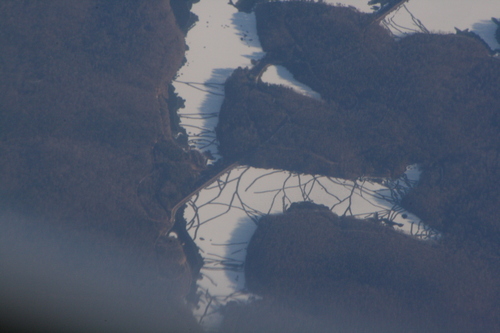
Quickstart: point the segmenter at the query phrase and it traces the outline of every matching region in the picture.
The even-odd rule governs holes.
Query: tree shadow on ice
[[[232,15],[231,22],[237,30],[237,36],[239,36],[241,42],[251,48],[255,48],[262,49],[260,41],[257,34],[256,22],[255,13],[253,12],[249,14],[242,12],[238,12]],[[258,60],[264,56],[265,52],[261,51],[259,52],[254,52],[250,55],[244,55],[245,57]]]
[[[208,80],[202,83],[203,87],[199,88],[207,92],[200,108],[200,115],[202,118],[202,125],[203,131],[199,137],[191,140],[191,143],[194,143],[198,149],[203,150],[209,149],[213,153],[217,153],[216,142],[215,128],[218,122],[218,114],[224,99],[224,83],[234,70],[231,68],[217,68],[212,70],[212,75]]]
[[[370,200],[379,210],[375,212],[358,216],[360,218],[366,218],[370,221],[392,228],[402,231],[422,240],[436,240],[441,237],[441,233],[427,225],[420,217],[404,208],[401,201],[418,186],[419,176],[410,175],[416,171],[408,170],[397,178],[389,178],[384,181],[380,179],[371,180],[384,186],[370,194]]]
[[[245,279],[244,264],[246,256],[247,246],[257,227],[256,223],[250,217],[244,217],[239,219],[236,223],[227,246],[225,256],[227,258],[232,258],[231,262],[236,263],[234,267],[227,267],[226,274],[236,290],[245,290]]]
[[[202,89],[208,93],[201,105],[202,127],[202,132],[200,136],[191,140],[191,143],[201,150],[209,150],[213,153],[217,153],[216,142],[215,128],[218,122],[218,114],[224,99],[224,84],[227,79],[233,72],[236,68],[216,68],[212,70],[212,76],[206,81],[202,83],[203,87],[196,89]],[[237,36],[240,38],[241,42],[248,46],[249,51],[255,48],[261,50],[260,42],[257,35],[255,13],[248,14],[243,12],[236,12],[231,19],[231,23],[235,28]],[[260,59],[266,54],[262,51],[258,52],[245,52],[242,56],[248,59]]]

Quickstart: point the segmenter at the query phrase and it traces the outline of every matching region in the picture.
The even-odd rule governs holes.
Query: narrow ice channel
[[[494,37],[497,26],[491,19],[493,17],[500,18],[500,1],[496,0],[476,0],[472,1],[468,0],[408,0],[404,5],[387,16],[382,23],[397,37],[403,37],[406,35],[418,32],[443,33],[444,34],[449,33],[453,34],[456,32],[455,28],[462,30],[470,29],[468,30],[476,33],[489,45],[492,50],[500,49],[500,45]],[[371,7],[373,6],[368,5],[368,0],[322,0],[326,3],[335,5],[340,3],[347,6],[352,6],[363,12],[372,12]]]
[[[203,0],[193,6],[192,11],[199,17],[199,21],[188,33],[186,40],[189,49],[186,53],[187,62],[179,71],[173,83],[177,93],[186,100],[184,109],[179,110],[181,125],[187,130],[190,145],[203,151],[208,150],[218,159],[215,130],[218,120],[218,114],[224,98],[224,83],[237,67],[252,67],[251,61],[261,59],[264,55],[256,31],[255,14],[240,13],[226,1],[216,0]]]
[[[189,233],[199,247],[205,262],[197,289],[201,295],[198,307],[194,309],[195,315],[207,330],[216,330],[222,319],[219,309],[230,300],[247,301],[255,297],[245,292],[243,264],[247,244],[256,228],[255,220],[264,214],[283,212],[294,201],[310,201],[328,206],[337,214],[350,214],[360,217],[373,217],[376,212],[379,218],[386,217],[401,225],[400,230],[424,239],[439,237],[436,233],[422,224],[417,217],[404,211],[397,204],[402,195],[417,183],[420,172],[417,166],[409,167],[406,173],[398,180],[381,182],[368,179],[359,179],[354,182],[316,175],[300,175],[281,170],[265,170],[242,166],[228,172],[191,199],[185,212]],[[203,151],[208,150],[218,159],[217,144],[214,130],[218,120],[218,114],[224,98],[223,84],[236,67],[251,67],[251,60],[260,60],[264,55],[257,36],[254,14],[240,13],[226,1],[216,0],[203,0],[193,6],[193,11],[200,19],[187,35],[187,63],[179,71],[174,83],[177,93],[186,100],[184,109],[180,109],[181,124],[188,132],[190,145]],[[486,40],[493,49],[500,47],[495,40],[491,40],[495,27],[488,23],[491,16],[500,17],[500,4],[497,0],[457,1],[410,0],[405,6],[392,14],[383,22],[397,37],[422,30],[423,25],[426,30],[454,33],[454,27],[475,31]],[[264,82],[289,86],[299,92],[314,98],[321,98],[318,94],[293,79],[292,75],[284,68],[270,66],[262,78]],[[353,6],[365,12],[371,12],[368,0],[347,0],[340,3]],[[326,0],[335,4],[340,0]]]

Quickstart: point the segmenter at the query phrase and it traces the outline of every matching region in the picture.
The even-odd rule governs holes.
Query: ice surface
[[[313,90],[308,86],[296,80],[291,73],[284,67],[279,65],[277,66],[269,66],[263,74],[262,73],[261,80],[264,82],[272,84],[282,85],[291,88],[298,93],[320,100],[321,98],[320,94]]]
[[[188,33],[186,40],[189,49],[186,53],[187,62],[179,71],[177,77],[173,83],[177,93],[186,100],[184,109],[179,110],[181,125],[186,129],[189,135],[190,144],[201,150],[209,150],[217,157],[217,149],[214,129],[218,120],[217,116],[224,97],[224,90],[223,85],[226,80],[237,67],[250,67],[252,58],[256,60],[264,56],[256,31],[255,14],[240,13],[226,1],[216,0],[203,0],[193,6],[192,11],[199,17],[199,21]]]
[[[468,29],[478,34],[493,50],[500,48],[500,44],[495,40],[494,36],[497,25],[491,21],[491,17],[500,18],[500,1],[496,0],[423,0],[409,0],[398,10],[388,15],[384,21],[385,25],[397,36],[403,36],[406,34],[417,32],[424,32],[417,25],[414,19],[419,20],[427,30],[432,33],[455,33],[455,27],[461,30]],[[342,1],[332,0],[325,0],[325,2],[332,4],[340,3],[352,6],[363,12],[373,12],[367,4],[369,0],[346,0]]]
[[[398,203],[405,193],[415,185],[418,179],[420,172],[417,166],[411,166],[400,179],[392,181],[377,179],[360,178],[355,181],[351,181],[323,176],[299,174],[281,170],[269,170],[242,166],[231,170],[201,192],[189,202],[185,214],[188,224],[188,232],[199,247],[206,263],[201,271],[203,278],[198,282],[199,288],[203,293],[200,306],[194,313],[206,328],[216,328],[221,319],[218,309],[231,300],[245,301],[254,296],[245,292],[243,264],[246,254],[246,247],[255,229],[258,218],[266,214],[283,213],[293,202],[308,201],[327,206],[336,214],[362,218],[378,216],[400,224],[396,229],[423,239],[440,237],[436,232],[422,224],[419,218],[403,210]]]
[[[236,67],[251,67],[251,60],[261,59],[264,55],[257,34],[254,14],[240,13],[225,1],[215,0],[203,0],[193,6],[193,11],[199,16],[199,20],[186,36],[189,49],[186,54],[187,62],[179,71],[174,85],[180,96],[186,99],[185,108],[180,110],[181,124],[188,131],[190,144],[201,150],[209,150],[218,158],[214,129],[217,123],[217,116],[224,97],[223,83]],[[427,30],[433,32],[455,33],[454,28],[469,29],[479,34],[493,49],[500,48],[494,37],[496,25],[489,19],[493,16],[500,17],[500,1],[496,0],[457,1],[453,0],[410,0],[401,8],[387,17],[384,23],[395,35],[400,36],[422,30],[415,23],[414,18],[418,19]],[[300,92],[318,98],[318,94],[294,80],[292,75],[284,68],[279,66],[271,66],[262,77],[264,82],[283,84],[293,87]],[[328,0],[324,2],[335,4],[340,3],[354,7],[364,12],[373,12],[365,0]]]
[[[191,199],[185,213],[189,226],[188,231],[198,245],[205,260],[199,287],[201,293],[199,307],[193,311],[207,330],[216,329],[222,318],[218,309],[230,300],[246,301],[255,297],[245,292],[243,264],[246,252],[246,246],[256,228],[255,220],[263,214],[283,212],[294,201],[310,201],[330,207],[335,213],[365,217],[372,216],[376,212],[380,218],[387,218],[403,225],[400,230],[424,239],[438,236],[434,231],[423,225],[417,217],[402,210],[398,205],[399,199],[415,184],[420,172],[416,166],[410,167],[400,179],[395,181],[367,179],[359,179],[354,182],[315,175],[300,175],[280,170],[265,170],[241,166],[223,175],[216,181]],[[186,100],[185,108],[180,110],[181,124],[187,129],[190,145],[202,150],[209,150],[217,157],[217,148],[214,129],[217,123],[218,113],[224,97],[223,83],[236,67],[251,67],[251,59],[257,60],[265,56],[257,37],[254,14],[239,13],[224,0],[203,0],[193,6],[193,11],[199,18],[199,22],[188,32],[187,41],[189,48],[186,65],[180,69],[174,85],[180,96]],[[386,17],[385,24],[394,34],[401,36],[421,30],[414,22],[421,22],[428,31],[455,33],[454,27],[464,30],[468,28],[482,36],[492,48],[500,47],[492,37],[496,27],[490,20],[491,16],[500,17],[500,0],[457,1],[453,0],[410,0],[404,7]],[[263,81],[291,86],[301,92],[320,99],[318,94],[293,79],[290,73],[279,66],[270,66],[263,76]],[[354,6],[364,12],[372,12],[367,0],[333,1],[327,2]]]

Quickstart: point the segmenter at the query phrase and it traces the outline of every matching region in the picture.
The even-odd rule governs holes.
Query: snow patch
[[[278,65],[279,66],[269,66],[262,75],[261,78],[262,81],[271,84],[282,85],[291,88],[296,92],[303,95],[308,96],[312,98],[320,100],[321,98],[320,94],[313,90],[308,86],[296,80],[293,75],[289,70],[282,66]]]

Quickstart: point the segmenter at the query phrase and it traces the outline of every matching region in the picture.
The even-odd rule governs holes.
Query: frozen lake
[[[182,125],[188,132],[190,144],[201,150],[210,150],[214,156],[218,157],[214,130],[218,120],[218,114],[224,98],[224,90],[223,85],[226,80],[237,67],[251,67],[251,60],[261,59],[264,55],[256,33],[255,14],[240,13],[226,1],[216,0],[203,0],[193,6],[192,11],[199,17],[199,21],[188,33],[186,40],[189,49],[186,53],[187,62],[179,71],[173,84],[178,94],[186,100],[184,109],[179,110]]]
[[[433,231],[422,225],[418,217],[403,211],[396,203],[409,188],[415,185],[419,175],[418,167],[412,165],[399,180],[379,182],[368,179],[359,179],[355,182],[315,175],[301,175],[279,170],[265,170],[241,166],[223,175],[216,181],[190,200],[185,214],[190,234],[199,247],[205,261],[198,287],[201,294],[200,302],[194,313],[207,330],[216,329],[222,318],[218,309],[231,300],[245,301],[254,297],[245,292],[243,264],[247,244],[256,227],[255,221],[263,214],[283,212],[294,201],[310,201],[330,207],[335,213],[367,217],[374,216],[390,218],[401,225],[400,230],[424,239],[438,236]],[[179,71],[174,85],[178,94],[186,100],[184,109],[179,110],[182,125],[188,132],[190,145],[201,150],[208,150],[218,159],[217,144],[214,130],[218,120],[218,113],[224,97],[223,84],[236,67],[251,67],[251,61],[261,59],[264,55],[257,36],[254,14],[240,13],[224,0],[202,0],[193,6],[193,12],[199,17],[199,21],[189,32],[187,38],[189,49],[186,54],[187,62]],[[500,0],[461,1],[451,0],[410,0],[403,7],[387,16],[383,23],[395,35],[400,37],[423,29],[432,32],[455,33],[455,27],[476,32],[494,49],[500,47],[493,37],[496,26],[490,19],[492,15],[500,18]],[[290,86],[298,92],[319,100],[321,96],[296,80],[283,66],[270,66],[261,78],[265,82]],[[365,0],[333,1],[326,2],[350,5],[366,12],[372,12]]]
[[[317,175],[298,174],[281,170],[266,170],[241,165],[221,176],[217,181],[203,190],[189,202],[184,216],[188,222],[188,232],[201,250],[206,264],[201,270],[202,278],[198,282],[199,290],[202,294],[199,307],[194,313],[206,328],[216,328],[221,320],[218,309],[229,301],[245,301],[255,296],[245,292],[244,263],[247,245],[257,226],[258,217],[268,214],[283,213],[293,202],[308,201],[327,206],[338,215],[350,215],[362,218],[374,217],[385,218],[399,224],[396,229],[424,240],[440,237],[436,232],[422,224],[418,217],[403,210],[398,204],[399,199],[410,189],[416,185],[420,172],[417,166],[408,167],[407,172],[398,180],[381,182],[361,178],[353,181]]]
[[[497,25],[491,21],[491,17],[500,18],[500,2],[496,0],[478,0],[474,1],[462,0],[409,0],[401,7],[387,16],[383,23],[397,36],[403,36],[406,34],[417,32],[424,32],[418,27],[417,22],[422,24],[430,33],[455,33],[455,28],[462,30],[468,29],[476,33],[493,49],[500,49],[500,44],[495,40],[494,36]],[[363,12],[372,12],[371,7],[366,0],[346,0],[342,1],[332,0],[323,0],[327,3],[334,4],[340,3],[352,6]]]
[[[261,59],[264,55],[257,34],[254,14],[240,13],[225,1],[217,0],[203,0],[193,6],[193,10],[200,20],[189,32],[186,41],[189,49],[186,53],[187,63],[179,71],[174,85],[180,96],[186,99],[185,108],[180,110],[181,124],[188,131],[190,144],[201,150],[210,150],[214,156],[218,157],[214,129],[217,123],[218,112],[224,98],[223,84],[236,67],[251,67],[251,60]],[[410,0],[402,7],[389,15],[383,23],[398,37],[421,30],[416,24],[415,18],[430,32],[455,33],[455,26],[461,30],[468,29],[477,33],[494,49],[500,49],[500,46],[494,38],[496,26],[491,20],[492,16],[500,17],[500,1],[494,0],[461,1],[447,0],[436,1],[432,0]],[[298,91],[316,98],[321,97],[309,88],[293,79],[292,75],[282,66],[271,66],[263,77],[265,82],[285,85],[294,88]],[[364,12],[372,12],[366,0],[350,0],[346,1],[326,0],[325,2],[335,4],[340,3],[355,7]]]

